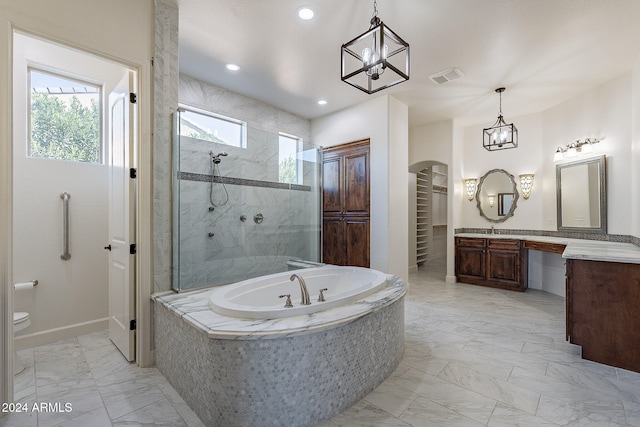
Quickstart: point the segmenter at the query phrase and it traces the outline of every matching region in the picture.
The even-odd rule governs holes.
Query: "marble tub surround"
[[[261,320],[234,318],[221,315],[211,311],[208,304],[211,294],[216,291],[219,287],[182,293],[167,292],[153,295],[152,300],[165,307],[186,322],[204,333],[211,338],[224,339],[259,339],[291,337],[312,332],[318,332],[336,327],[352,321],[394,302],[405,295],[408,285],[397,276],[387,276],[387,286],[374,294],[369,295],[351,304],[315,313],[284,318]],[[291,295],[294,302],[299,299]]]
[[[405,281],[390,275],[387,288],[349,305],[311,314],[281,319],[258,321],[224,317],[207,310],[210,291],[195,291],[183,294],[154,296],[155,353],[158,368],[206,425],[243,426],[310,426],[332,417],[353,405],[383,382],[398,366],[404,350],[404,297],[407,287]]]
[[[640,264],[640,247],[630,243],[626,243],[611,241],[578,239],[572,238],[535,235],[517,234],[507,234],[463,233],[455,233],[456,238],[457,237],[504,239],[526,240],[547,243],[561,244],[566,246],[566,247],[561,257],[568,259],[578,259],[585,260]]]

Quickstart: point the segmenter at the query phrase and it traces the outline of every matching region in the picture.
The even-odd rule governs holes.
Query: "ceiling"
[[[499,99],[494,89],[503,85],[507,88],[502,97],[504,118],[539,112],[631,70],[640,50],[640,0],[377,0],[377,7],[382,21],[410,44],[411,61],[410,80],[372,95],[368,95],[340,81],[340,46],[368,29],[374,1],[360,0],[180,0],[180,72],[184,74],[253,98],[310,119],[322,116],[385,94],[392,95],[409,106],[409,127],[455,118],[464,124],[493,123],[497,115]],[[428,75],[456,66],[464,73],[464,77],[438,86]],[[301,5],[308,5],[316,12],[313,21],[303,21],[296,14]],[[242,69],[231,73],[224,66],[232,62]],[[326,99],[327,105],[317,105],[318,99]]]

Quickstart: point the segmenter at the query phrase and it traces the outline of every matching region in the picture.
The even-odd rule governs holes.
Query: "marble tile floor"
[[[26,367],[24,371],[15,376],[15,401],[28,405],[28,412],[11,414],[0,419],[0,426],[38,427],[63,426],[74,426],[83,427],[152,425],[157,426],[204,426],[156,368],[141,368],[125,359],[109,339],[106,331],[104,331],[25,350],[19,351],[18,355]],[[54,405],[53,410],[33,411],[33,404],[50,403]],[[70,411],[65,411],[65,403],[70,403]]]
[[[445,284],[442,265],[410,274],[410,291],[405,302],[405,353],[399,367],[383,384],[347,411],[318,425],[318,427],[489,426],[640,426],[640,374],[582,360],[579,348],[564,341],[564,298],[535,290],[519,293],[462,284]],[[66,413],[22,413],[0,419],[0,426],[126,426],[148,425],[201,426],[201,422],[155,368],[143,369],[125,361],[103,332],[18,352],[27,369],[16,377],[16,402],[71,402],[74,411]]]
[[[640,374],[580,359],[580,348],[565,342],[565,301],[562,297],[536,290],[528,290],[524,293],[500,290],[458,283],[447,285],[444,281],[445,270],[442,265],[410,274],[410,289],[405,301],[405,352],[400,365],[392,375],[374,391],[347,411],[319,425],[323,427],[449,426],[640,426]]]

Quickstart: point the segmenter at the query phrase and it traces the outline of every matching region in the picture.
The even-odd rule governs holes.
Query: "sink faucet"
[[[299,282],[301,291],[301,304],[304,305],[311,305],[309,293],[305,282],[303,278],[296,274],[292,274],[289,280],[293,281],[297,278]]]

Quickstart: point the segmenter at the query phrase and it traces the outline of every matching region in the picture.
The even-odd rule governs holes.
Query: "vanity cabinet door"
[[[488,242],[487,259],[487,274],[486,279],[493,286],[502,288],[522,291],[527,288],[526,259],[522,252],[520,240],[492,239]]]
[[[481,284],[485,281],[486,251],[486,239],[478,239],[456,238],[456,259],[455,263],[457,280],[463,282],[473,284]]]

